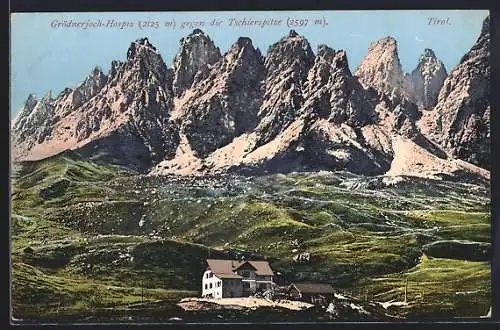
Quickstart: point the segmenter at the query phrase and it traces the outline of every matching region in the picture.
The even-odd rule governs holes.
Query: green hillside
[[[11,219],[14,316],[19,319],[53,319],[120,316],[132,303],[165,300],[173,316],[179,312],[174,303],[181,297],[198,296],[206,257],[236,257],[243,254],[256,258],[267,258],[284,283],[296,280],[325,281],[348,293],[374,303],[401,299],[401,281],[408,277],[411,285],[407,306],[390,308],[390,314],[407,316],[478,316],[486,314],[490,304],[490,204],[489,187],[445,181],[406,178],[395,184],[384,184],[381,178],[369,178],[342,172],[295,173],[253,177],[227,175],[215,177],[148,177],[114,166],[88,162],[71,152],[37,162],[14,164],[12,183],[12,215]],[[308,261],[295,261],[299,253],[308,254]],[[472,310],[466,301],[474,302]]]

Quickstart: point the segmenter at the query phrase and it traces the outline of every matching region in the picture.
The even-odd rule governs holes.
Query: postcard
[[[11,13],[11,219],[11,318],[13,323],[108,323],[371,322],[491,319],[492,293],[491,282],[490,27],[489,10],[417,10],[365,11],[306,10],[300,11],[231,11]]]

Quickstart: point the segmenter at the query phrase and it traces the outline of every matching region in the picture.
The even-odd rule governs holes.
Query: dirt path
[[[239,298],[226,298],[216,299],[194,298],[185,298],[181,300],[178,304],[180,307],[186,310],[191,310],[195,309],[202,308],[204,302],[213,303],[224,306],[236,306],[249,308],[256,307],[263,307],[263,306],[287,308],[291,310],[300,310],[311,307],[314,305],[305,302],[288,300],[272,301],[264,298],[242,297]]]

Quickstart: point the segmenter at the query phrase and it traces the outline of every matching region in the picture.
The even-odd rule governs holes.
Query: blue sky
[[[250,37],[255,45],[265,54],[269,46],[288,33],[287,18],[327,19],[328,26],[323,27],[312,24],[294,29],[309,40],[314,51],[318,45],[324,43],[337,50],[342,49],[346,50],[351,71],[354,72],[368,49],[370,43],[386,36],[394,36],[398,42],[399,56],[405,72],[413,70],[424,48],[431,48],[443,62],[448,72],[456,66],[461,58],[470,48],[478,37],[484,19],[488,14],[487,10],[393,11],[292,11],[230,12],[203,12],[67,13],[17,13],[11,15],[11,116],[16,115],[30,92],[40,97],[51,89],[54,96],[67,87],[74,87],[86,77],[95,66],[100,66],[106,74],[112,60],[125,60],[128,47],[133,40],[146,36],[159,51],[169,67],[179,47],[179,40],[194,29],[180,27],[181,22],[202,21],[208,23],[214,19],[223,21],[221,26],[206,25],[202,28],[224,53],[241,36]],[[55,20],[60,22],[66,20],[95,22],[99,19],[104,22],[110,19],[135,23],[133,28],[55,28],[50,25]],[[267,18],[282,19],[283,25],[271,27],[228,27],[229,18],[263,19]],[[161,27],[140,29],[137,25],[139,21],[158,21]],[[429,17],[444,19],[449,18],[449,25],[428,25]],[[163,27],[164,22],[176,21],[176,28]]]

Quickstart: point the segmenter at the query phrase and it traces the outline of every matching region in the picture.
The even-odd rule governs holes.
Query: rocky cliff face
[[[458,66],[454,68],[446,79],[439,93],[437,105],[430,115],[434,116],[436,120],[430,120],[425,128],[431,138],[439,143],[454,156],[482,167],[489,169],[491,160],[490,155],[490,66],[489,62],[490,52],[489,16],[483,23],[482,30],[476,42],[468,53],[463,56]]]
[[[182,105],[177,110],[176,117],[180,128],[180,132],[186,136],[196,156],[203,157],[230,142],[237,136],[245,132],[251,131],[258,124],[257,115],[262,102],[263,89],[262,84],[265,77],[264,59],[259,50],[254,48],[252,41],[248,38],[240,38],[219,61],[214,63],[204,79],[200,79],[187,93],[181,101]]]
[[[374,42],[369,46],[368,53],[363,59],[354,74],[366,88],[370,87],[381,93],[389,95],[395,92],[401,93],[403,78],[403,73],[401,64],[399,60],[396,40],[391,37],[387,37]]]
[[[346,123],[352,126],[359,127],[374,121],[375,117],[373,99],[373,93],[371,94],[363,88],[356,78],[352,76],[348,64],[346,52],[342,50],[336,51],[325,45],[319,45],[313,68],[310,69],[306,83],[304,97],[306,101],[303,108],[302,112],[310,112],[315,113],[321,118],[327,118],[330,122],[338,124]]]
[[[296,110],[300,108],[303,104],[304,100],[302,89],[306,81],[309,70],[314,62],[314,55],[309,43],[304,37],[299,35],[293,29],[288,35],[270,47],[265,62],[265,67],[267,72],[267,76],[265,82],[265,91],[262,105],[259,112],[259,116],[261,120],[257,130],[259,137],[258,145],[262,145],[270,141],[274,138],[293,122],[296,117]]]
[[[391,36],[374,42],[354,75],[350,71],[347,52],[320,45],[315,54],[306,38],[292,31],[270,47],[265,58],[248,37],[240,37],[223,56],[208,35],[198,29],[183,39],[171,69],[166,66],[156,49],[146,38],[131,43],[125,62],[114,61],[107,76],[96,68],[78,88],[65,90],[54,99],[49,93],[39,101],[31,94],[12,125],[13,154],[15,159],[37,159],[47,157],[68,149],[76,149],[88,157],[112,162],[153,174],[207,174],[228,171],[248,171],[252,172],[336,169],[371,175],[388,173],[431,176],[441,172],[470,171],[485,174],[472,165],[451,159],[452,154],[483,167],[489,129],[488,76],[489,34],[485,27],[478,42],[446,79],[446,70],[431,50],[425,50],[415,70],[404,78],[398,56],[397,43]],[[437,89],[443,84],[434,110],[426,110],[436,102]],[[429,113],[438,114],[439,121],[431,121]],[[411,153],[418,154],[423,160],[416,160]]]
[[[197,74],[202,75],[207,73],[212,65],[221,58],[220,50],[215,45],[211,39],[202,31],[196,28],[193,32],[186,37],[181,39],[180,43],[180,48],[177,55],[174,60],[173,69],[174,73],[173,90],[175,96],[179,96],[192,86],[194,80]]]
[[[74,90],[65,90],[54,100],[48,95],[38,102],[32,110],[33,98],[29,98],[24,110],[19,115],[13,128],[14,158],[27,159],[38,159],[51,156],[67,149],[79,148],[93,157],[116,162],[140,170],[144,170],[168,156],[176,142],[175,134],[169,123],[170,112],[173,107],[172,86],[172,75],[156,50],[147,39],[141,39],[132,43],[128,50],[126,63],[113,62],[107,78],[99,70],[95,70],[83,83]]]
[[[18,114],[11,129],[16,133],[13,136],[13,143],[17,146],[22,146],[25,150],[33,147],[37,144],[42,143],[50,133],[54,119],[54,101],[52,98],[50,91],[39,100],[38,101],[34,95],[29,95],[23,107]]]
[[[412,72],[410,75],[406,75],[404,80],[406,93],[411,96],[412,101],[425,109],[431,109],[436,105],[439,92],[447,75],[447,73],[443,63],[439,60],[431,49],[425,49],[423,54],[421,56],[416,68]]]

